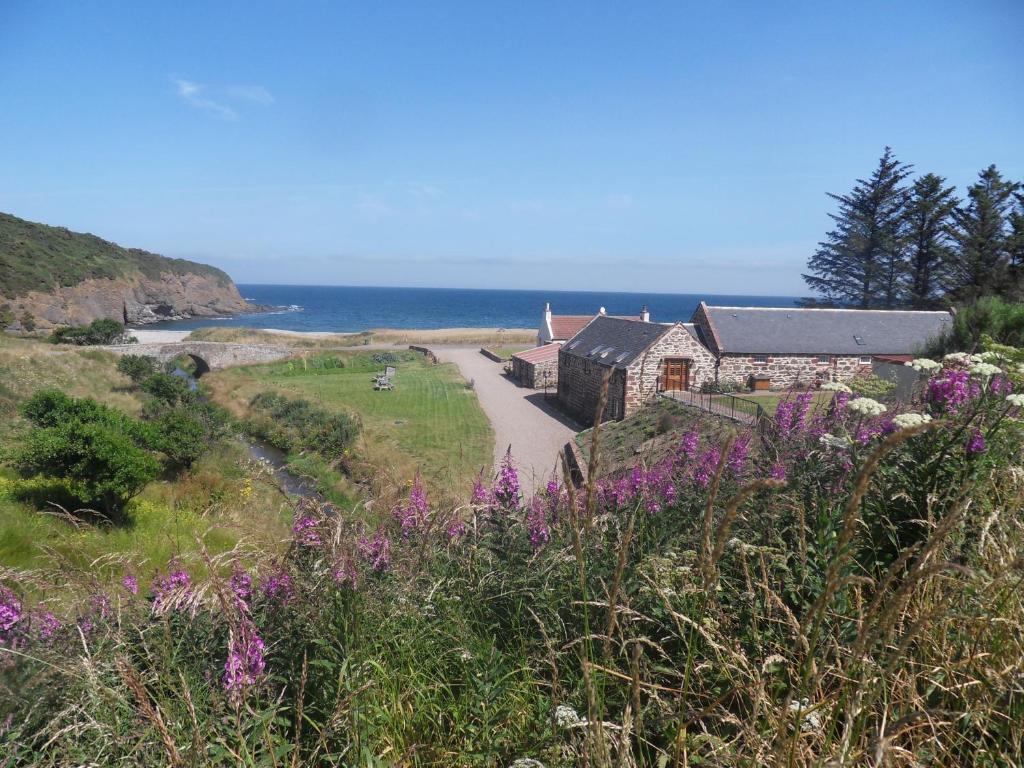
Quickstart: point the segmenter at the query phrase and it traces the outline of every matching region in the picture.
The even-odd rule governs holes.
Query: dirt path
[[[485,358],[476,348],[433,346],[433,350],[440,360],[455,363],[467,380],[474,379],[476,395],[495,432],[495,464],[496,468],[510,444],[524,489],[540,487],[549,480],[559,457],[559,452],[568,440],[573,439],[580,427],[545,400],[543,392],[520,387],[503,375],[503,365]]]

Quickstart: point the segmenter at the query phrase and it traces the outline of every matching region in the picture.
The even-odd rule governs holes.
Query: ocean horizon
[[[237,284],[241,295],[253,303],[275,308],[271,311],[218,318],[200,318],[164,322],[143,327],[186,330],[213,326],[269,328],[301,332],[359,332],[378,328],[427,329],[462,327],[537,328],[546,302],[550,301],[554,314],[591,314],[604,307],[610,315],[638,315],[642,306],[649,307],[652,320],[657,322],[688,321],[701,300],[718,305],[773,307],[794,307],[799,297],[705,294],[488,289],[278,285],[273,284]]]

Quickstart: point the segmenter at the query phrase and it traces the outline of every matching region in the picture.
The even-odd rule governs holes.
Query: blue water
[[[273,328],[295,331],[360,331],[378,328],[424,329],[465,327],[537,328],[546,302],[550,300],[554,314],[595,314],[602,305],[609,314],[637,315],[644,304],[649,307],[652,321],[688,321],[702,298],[710,304],[742,306],[789,307],[795,304],[795,297],[601,292],[315,286],[238,284],[243,297],[258,304],[281,308],[273,312],[244,315],[230,318],[174,321],[151,326],[182,330],[210,326]]]

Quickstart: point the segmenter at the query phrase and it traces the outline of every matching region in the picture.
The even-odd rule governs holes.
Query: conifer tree
[[[1010,229],[1010,242],[1008,250],[1010,261],[1010,289],[1009,296],[1012,300],[1020,302],[1024,301],[1024,194],[1017,192],[1016,197],[1016,204],[1015,208],[1008,218]]]
[[[902,233],[904,210],[908,192],[901,182],[910,174],[910,166],[897,161],[890,148],[886,147],[877,167],[868,180],[859,179],[851,192],[845,195],[828,194],[840,204],[838,212],[830,215],[836,225],[809,260],[808,273],[803,275],[808,286],[831,303],[862,308],[895,306],[900,302],[906,267]]]
[[[913,309],[924,309],[937,306],[947,286],[949,262],[952,254],[950,230],[953,213],[959,202],[955,195],[955,186],[945,186],[945,179],[929,172],[915,181],[911,189],[906,209],[905,226],[905,237],[908,264],[905,279],[905,301]]]
[[[1014,194],[1021,185],[1003,179],[994,164],[979,173],[979,180],[968,188],[968,198],[965,204],[954,211],[955,226],[953,232],[957,246],[950,261],[951,269],[951,292],[962,300],[970,300],[986,294],[1002,294],[1008,288],[1011,257],[1010,251],[1014,244],[1008,229],[1008,219],[1015,202]]]

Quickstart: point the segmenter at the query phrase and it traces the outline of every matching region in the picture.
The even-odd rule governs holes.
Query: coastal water
[[[555,314],[595,314],[602,305],[609,314],[636,315],[644,303],[650,308],[652,321],[688,321],[701,299],[716,305],[780,307],[794,306],[796,297],[641,293],[511,290],[270,285],[264,284],[239,284],[239,290],[245,298],[258,304],[277,308],[272,312],[213,319],[175,321],[153,326],[186,330],[211,325],[281,329],[295,331],[360,331],[378,328],[426,329],[463,327],[537,328],[545,302],[550,301]]]

